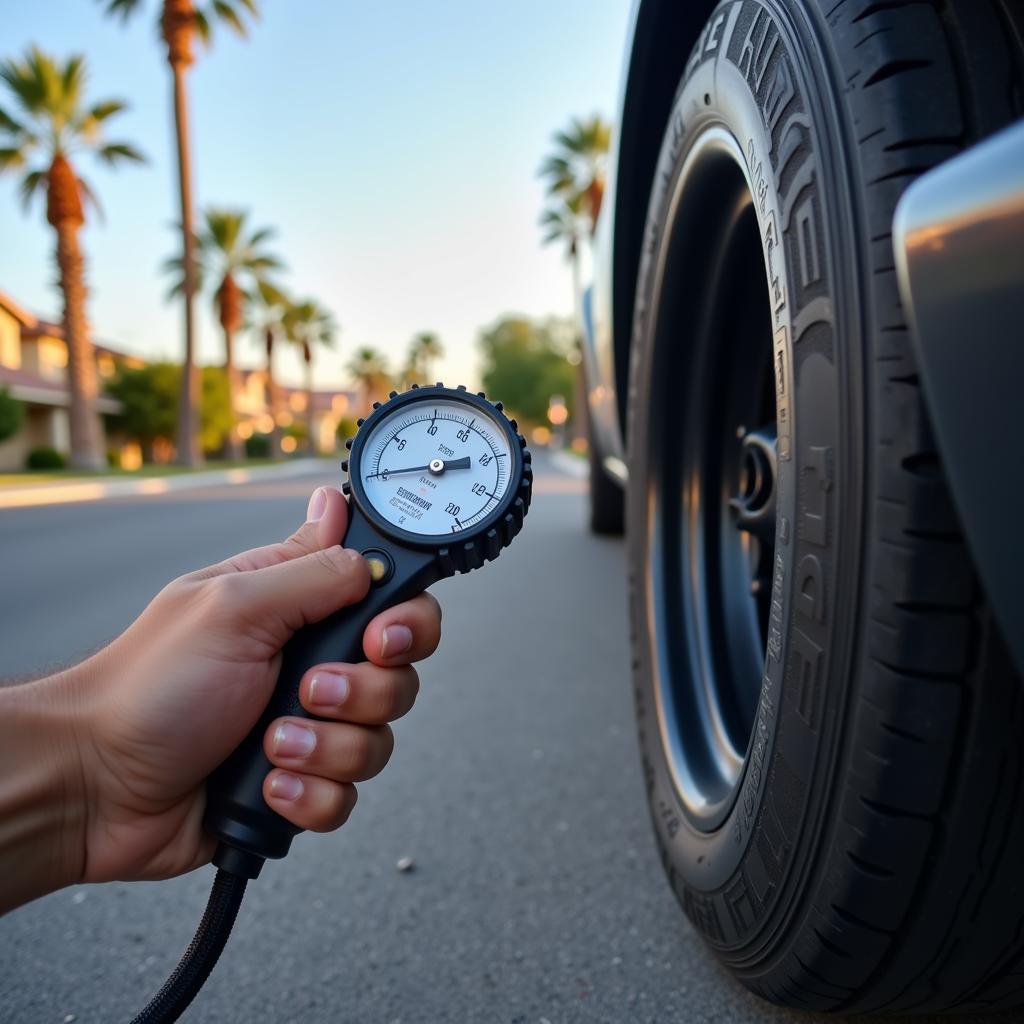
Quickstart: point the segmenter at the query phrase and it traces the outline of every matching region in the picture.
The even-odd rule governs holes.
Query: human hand
[[[210,860],[216,843],[201,829],[207,776],[234,750],[259,718],[276,682],[283,646],[294,631],[362,598],[370,585],[367,566],[358,553],[338,547],[347,525],[348,505],[336,490],[321,487],[311,498],[307,521],[288,541],[244,553],[171,582],[121,636],[86,662],[54,678],[9,691],[22,691],[21,714],[28,691],[42,692],[52,727],[64,731],[44,748],[58,752],[64,814],[61,857],[66,882],[164,878],[188,871]],[[419,687],[413,663],[434,652],[440,637],[440,609],[434,597],[422,595],[376,616],[363,634],[366,663],[317,665],[304,675],[299,692],[304,709],[327,721],[281,718],[269,725],[264,749],[274,766],[263,784],[269,807],[300,828],[329,832],[345,822],[357,798],[354,784],[378,774],[392,754],[393,738],[388,723],[411,709]]]

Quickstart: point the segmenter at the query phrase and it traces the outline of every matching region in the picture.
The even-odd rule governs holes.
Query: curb
[[[336,465],[334,460],[318,458],[302,458],[279,465],[228,469],[166,477],[151,477],[135,480],[115,478],[39,484],[6,488],[0,487],[0,509],[101,500],[109,498],[139,495],[154,495],[221,485],[234,485],[267,480],[276,480],[311,474],[318,469]]]

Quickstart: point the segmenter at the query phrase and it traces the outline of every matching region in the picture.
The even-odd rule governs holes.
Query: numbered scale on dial
[[[360,462],[361,483],[368,501],[385,520],[409,532],[432,536],[452,534],[474,527],[501,503],[509,485],[512,452],[506,431],[482,410],[469,408],[463,403],[436,401],[400,409],[377,425],[367,437]]]
[[[451,552],[457,563],[471,568],[479,556],[491,558],[519,531],[530,499],[530,456],[522,436],[497,404],[492,404],[482,395],[438,385],[409,390],[376,407],[349,445],[352,454],[345,466],[350,475],[345,490],[378,531],[415,546],[443,547]]]

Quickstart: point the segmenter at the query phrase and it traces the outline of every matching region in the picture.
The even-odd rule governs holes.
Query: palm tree
[[[562,241],[566,246],[566,255],[572,265],[573,281],[574,307],[578,317],[580,294],[579,243],[588,230],[584,215],[585,193],[577,192],[566,196],[553,197],[552,205],[543,211],[540,218],[540,226],[545,229],[544,244]]]
[[[582,238],[594,235],[604,195],[610,134],[610,126],[596,113],[589,120],[573,119],[568,130],[555,133],[556,150],[543,162],[539,173],[548,180],[548,193],[555,204],[541,214],[541,224],[546,230],[545,243],[561,240],[566,242],[573,275],[573,304],[578,346],[580,342],[579,330],[582,319],[582,297],[579,262],[579,244]],[[575,406],[581,413],[575,418],[574,429],[578,438],[583,436],[586,412],[585,389],[581,359],[576,376]]]
[[[425,384],[431,381],[434,360],[443,356],[443,346],[438,335],[434,332],[427,331],[416,334],[411,341],[406,367],[402,376],[407,386],[413,383],[420,384]]]
[[[568,130],[554,133],[556,149],[542,164],[539,172],[542,177],[548,178],[548,194],[570,201],[580,200],[581,211],[588,218],[591,235],[596,225],[604,194],[610,134],[610,126],[596,113],[588,120],[573,118]]]
[[[370,408],[375,401],[381,401],[386,397],[392,386],[392,376],[389,370],[386,356],[373,346],[364,346],[357,350],[348,364],[347,369],[362,391],[364,408]]]
[[[282,263],[262,247],[274,234],[268,227],[248,233],[246,211],[209,208],[204,213],[205,223],[198,237],[199,258],[195,283],[197,291],[201,291],[204,279],[212,278],[216,285],[212,298],[224,334],[225,370],[228,382],[232,416],[237,418],[237,401],[239,394],[239,378],[234,359],[234,336],[244,323],[244,305],[250,291],[266,280],[269,271],[281,269]],[[179,294],[184,290],[183,259],[177,256],[168,259],[164,266],[178,278],[170,294]],[[244,450],[236,423],[230,431],[227,444],[229,458],[239,461],[243,456]]]
[[[180,217],[184,274],[185,350],[178,422],[177,462],[193,466],[202,460],[198,440],[198,404],[200,381],[198,368],[195,363],[195,334],[193,312],[193,298],[197,289],[195,239],[192,225],[191,158],[188,128],[188,108],[185,76],[194,59],[192,48],[195,34],[209,44],[213,22],[221,21],[242,37],[246,34],[245,16],[258,17],[257,0],[213,0],[207,5],[197,7],[194,0],[161,0],[160,27],[173,77],[175,122],[179,177]],[[97,0],[106,8],[106,13],[127,22],[143,5],[143,0]]]
[[[305,415],[309,451],[316,452],[318,448],[314,433],[313,396],[313,358],[317,346],[332,347],[339,330],[331,314],[312,299],[306,299],[289,305],[285,312],[283,322],[285,335],[290,342],[299,346],[305,367],[305,380],[306,402]]]
[[[22,61],[12,60],[0,64],[0,76],[15,102],[16,118],[0,108],[0,171],[26,170],[19,189],[26,209],[37,192],[46,194],[46,218],[57,234],[56,258],[64,301],[63,325],[68,354],[71,464],[82,468],[101,468],[106,465],[102,429],[96,409],[98,381],[86,310],[87,289],[84,278],[84,259],[79,242],[79,232],[84,223],[86,200],[100,209],[92,189],[78,174],[70,159],[76,152],[91,151],[109,166],[124,161],[143,161],[141,154],[126,142],[105,142],[102,132],[106,122],[127,107],[121,100],[108,100],[85,105],[86,66],[82,56],[72,56],[64,63],[32,47]]]
[[[276,459],[280,454],[280,427],[278,420],[280,409],[279,393],[274,372],[274,350],[285,328],[284,318],[290,302],[287,296],[276,286],[263,279],[257,282],[255,290],[251,296],[250,313],[248,325],[258,333],[265,349],[266,362],[265,367],[267,404],[273,423],[270,440],[270,456]]]

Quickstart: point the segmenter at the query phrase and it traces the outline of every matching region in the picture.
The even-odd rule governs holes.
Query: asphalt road
[[[417,709],[398,724],[394,761],[380,778],[362,786],[359,805],[349,824],[334,836],[300,836],[287,860],[269,864],[249,890],[225,954],[186,1020],[204,1022],[563,1024],[567,1022],[817,1022],[758,1002],[727,977],[685,922],[663,880],[648,830],[632,725],[622,545],[586,534],[583,483],[540,464],[534,505],[521,538],[493,566],[434,588],[445,610],[443,647],[421,670],[423,686]],[[81,656],[116,634],[174,575],[287,534],[303,516],[308,494],[321,479],[314,478],[89,504],[0,512],[0,676],[36,672]],[[213,873],[209,868],[169,882],[75,887],[21,908],[0,922],[0,1022],[127,1021],[163,982],[188,942],[202,911]],[[395,869],[404,856],[416,864],[407,874]]]

